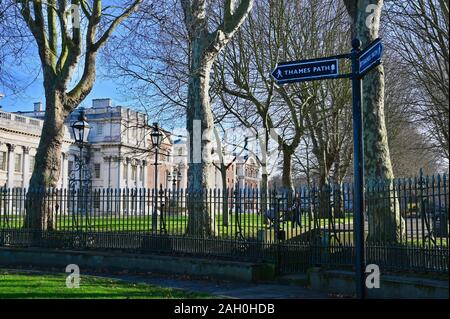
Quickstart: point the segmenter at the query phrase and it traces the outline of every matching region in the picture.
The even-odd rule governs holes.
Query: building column
[[[29,185],[30,173],[29,175],[30,167],[30,159],[29,152],[30,148],[24,146],[23,149],[23,164],[22,168],[23,170],[22,175],[23,173],[23,181],[22,185],[24,189],[25,188],[28,189]]]
[[[117,188],[120,189],[121,189],[121,182],[123,174],[122,167],[122,159],[121,157],[117,157],[116,161],[118,166],[118,177]]]
[[[136,162],[137,166],[136,164],[136,188],[142,188],[141,171],[142,171],[141,162],[142,161],[138,160]]]
[[[67,173],[68,179],[67,177],[68,183],[68,188],[71,188],[72,184],[72,179],[74,179],[75,178],[74,173],[74,171],[76,159],[75,155],[72,153],[68,153],[67,156],[67,161],[70,162],[68,161],[72,162],[72,165],[69,170],[69,163],[67,163]]]
[[[7,183],[7,179],[6,179],[4,184],[0,184],[0,189],[2,187],[6,187]],[[5,144],[5,142],[4,144],[1,140],[0,143],[0,149],[2,145]],[[5,158],[4,160],[6,160]]]
[[[126,163],[127,163],[126,167],[127,171],[126,177],[127,175],[126,183],[126,187],[128,188],[132,188],[130,187],[131,183],[131,160],[130,158],[126,158]]]
[[[244,178],[243,176],[238,176],[238,186],[241,190],[242,189],[245,187]]]
[[[135,214],[139,214],[140,216],[143,211],[143,207],[144,208],[141,201],[142,195],[141,191],[142,187],[143,179],[141,181],[141,175],[143,171],[142,162],[142,160],[136,160],[136,195],[137,197],[135,201],[136,203]]]
[[[181,173],[181,178],[179,182],[179,189],[186,189],[187,187],[187,172],[186,165],[182,164],[179,164],[178,169]]]
[[[116,188],[117,188],[114,192],[114,194],[118,194],[116,192],[121,192],[122,180],[123,174],[122,161],[122,157],[120,156],[114,156],[114,162],[116,163],[117,167],[117,181]],[[120,216],[122,213],[122,209],[123,205],[121,201],[121,198],[116,197],[113,202],[114,206],[113,207],[114,213],[118,213]]]
[[[12,188],[14,185],[14,162],[15,152],[14,154],[15,145],[11,144],[7,144],[8,150],[8,161],[7,180],[7,188]]]
[[[107,175],[108,173],[107,182],[107,188],[111,188],[111,156],[104,156],[103,159],[106,164],[107,162]]]
[[[145,188],[149,188],[149,186],[147,184],[148,165],[147,161],[145,160],[142,161],[143,176],[142,187]]]
[[[62,153],[61,170],[61,188],[64,189],[68,188],[68,178],[69,174],[68,169],[68,154],[64,153]]]

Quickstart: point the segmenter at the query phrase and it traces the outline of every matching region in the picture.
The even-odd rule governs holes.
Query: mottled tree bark
[[[224,226],[228,226],[229,222],[229,195],[228,190],[229,184],[228,186],[226,177],[227,171],[227,169],[225,165],[223,165],[221,170],[222,176],[225,175],[225,177],[222,177],[222,189],[221,200],[223,201],[222,210],[222,225]]]
[[[363,126],[364,148],[364,173],[367,186],[377,180],[391,181],[394,177],[390,158],[385,121],[384,102],[384,67],[380,65],[368,73],[363,80]],[[368,241],[377,242],[398,242],[404,234],[404,222],[400,215],[398,200],[394,199],[394,189],[390,186],[387,192],[376,192],[370,193],[377,198],[367,198],[368,205],[369,230]],[[379,37],[380,18],[384,0],[343,0],[353,21],[353,35],[362,41],[362,49]]]
[[[286,190],[292,190],[293,185],[292,184],[292,158],[294,151],[293,149],[285,144],[282,147],[283,158],[282,173],[282,187]]]
[[[190,55],[188,95],[188,102],[186,114],[187,128],[191,142],[190,144],[188,178],[188,189],[189,193],[188,206],[189,214],[187,230],[187,234],[201,237],[212,235],[215,223],[209,211],[209,206],[205,200],[206,192],[212,187],[209,183],[209,176],[212,167],[211,154],[214,122],[210,105],[209,90],[209,85],[211,68],[219,52],[225,47],[247,16],[253,4],[253,0],[242,0],[235,9],[233,0],[226,0],[224,4],[224,10],[222,22],[214,32],[208,32],[208,18],[206,14],[207,0],[198,1],[182,0],[181,4],[183,9],[185,26],[188,32],[190,47]],[[195,150],[201,154],[194,153],[194,133],[201,133],[201,150]],[[202,132],[194,132],[195,121],[199,121]],[[200,161],[196,160],[201,156]]]
[[[209,89],[210,72],[212,64],[210,55],[205,54],[205,50],[208,44],[206,33],[198,35],[191,44],[192,48],[191,52],[190,71],[191,75],[189,80],[188,95],[188,102],[186,114],[187,129],[190,136],[190,161],[188,171],[188,187],[190,194],[194,195],[189,206],[189,215],[187,231],[190,235],[203,236],[208,236],[212,234],[212,228],[208,205],[203,198],[211,187],[209,177],[212,167],[211,153],[212,147],[212,131],[214,126],[213,117],[210,106]],[[195,141],[194,132],[194,121],[199,121],[201,129],[200,135],[201,137],[201,150],[194,148]],[[199,155],[201,156],[200,162],[195,160]],[[194,154],[195,150],[202,154]]]
[[[69,114],[79,105],[90,92],[94,84],[97,52],[106,42],[116,27],[136,9],[141,0],[136,0],[129,6],[106,27],[106,31],[98,37],[97,31],[102,14],[102,2],[98,0],[93,1],[92,8],[88,9],[84,2],[70,1],[74,5],[79,5],[79,10],[84,13],[87,23],[85,43],[85,53],[83,50],[82,35],[79,27],[74,26],[69,30],[66,12],[68,5],[67,1],[48,0],[44,6],[41,0],[28,1],[17,1],[21,14],[36,42],[43,72],[46,105],[44,122],[33,171],[30,182],[30,188],[27,197],[27,208],[24,223],[24,228],[33,230],[37,241],[41,232],[54,229],[54,207],[48,203],[48,198],[45,190],[49,188],[55,188],[60,175],[61,167],[61,151],[64,134],[64,123]],[[84,67],[81,78],[72,89],[68,90],[73,73],[84,53]]]
[[[68,113],[64,110],[63,99],[64,93],[59,91],[48,89],[46,92],[46,115],[43,125],[42,134],[37,150],[34,169],[30,182],[30,189],[29,204],[25,220],[24,227],[36,230],[52,230],[54,227],[54,213],[49,205],[45,205],[45,198],[44,193],[47,187],[51,188],[55,188],[60,175],[61,165],[60,159],[64,133],[64,120]]]

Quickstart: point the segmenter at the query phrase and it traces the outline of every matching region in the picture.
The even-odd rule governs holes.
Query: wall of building
[[[17,114],[0,111],[0,186],[11,188],[28,188],[34,165],[34,160],[40,137],[43,121]],[[66,172],[67,156],[70,150],[72,142],[68,128],[65,131],[61,157],[62,167],[62,173],[58,183],[58,187],[67,187],[68,180]]]
[[[259,188],[261,178],[260,167],[256,159],[253,155],[237,156],[231,154],[225,153],[222,158],[228,167],[226,175],[227,187],[230,188]],[[174,167],[181,165],[186,168],[183,171],[182,184],[187,186],[187,145],[185,140],[179,139],[174,142],[173,147],[173,159]],[[220,169],[220,156],[215,152],[212,157],[215,164],[211,166],[210,178],[209,182],[212,187],[219,189],[223,188],[222,179],[222,175]]]
[[[147,115],[121,106],[114,106],[111,99],[94,99],[91,107],[85,109],[87,120],[91,128],[83,157],[90,170],[93,188],[155,188],[155,161]],[[27,188],[33,169],[33,159],[39,143],[45,113],[41,103],[35,103],[33,111],[13,113],[0,111],[0,186]],[[187,159],[187,144],[182,138],[173,142],[169,132],[164,131],[164,137],[159,151],[157,185],[170,189],[186,189],[188,184],[187,179],[188,164]],[[227,164],[231,163],[227,170],[226,179],[228,188],[258,188],[260,179],[259,167],[255,158],[251,156],[235,156],[231,154],[225,154],[224,159]],[[61,174],[58,187],[65,188],[69,187],[69,181],[75,172],[74,168],[80,151],[72,136],[71,124],[77,121],[80,109],[76,109],[65,122],[65,132],[61,160]],[[222,189],[222,176],[220,170],[212,165],[210,175],[210,184],[217,189]],[[213,156],[214,163],[219,167],[219,157],[216,152]]]

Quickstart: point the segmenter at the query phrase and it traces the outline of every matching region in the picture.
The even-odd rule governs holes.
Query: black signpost
[[[357,297],[362,299],[366,296],[365,281],[365,256],[364,233],[364,201],[363,138],[362,95],[362,79],[365,74],[380,64],[383,51],[383,47],[381,39],[377,39],[370,44],[362,51],[360,51],[361,41],[355,38],[352,42],[352,53],[326,58],[279,63],[271,74],[277,84],[282,85],[288,83],[327,79],[348,78],[352,79],[352,99],[353,127],[354,159],[354,212],[355,260],[356,282],[356,291]],[[351,74],[339,74],[339,59],[347,59],[351,60],[352,70]]]
[[[359,58],[361,42],[355,38],[352,42],[353,49],[351,54],[352,66],[352,110],[353,134],[354,162],[354,196],[353,200],[354,216],[354,224],[353,228],[355,243],[355,253],[356,293],[359,298],[365,299],[365,256],[364,233],[364,192],[363,165],[364,161],[363,154],[363,131],[362,108],[362,80],[360,76],[360,63]]]

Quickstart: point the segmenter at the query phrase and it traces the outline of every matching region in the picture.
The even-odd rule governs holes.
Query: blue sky
[[[40,102],[45,103],[45,99],[40,60],[38,55],[36,43],[29,33],[29,39],[14,45],[14,39],[17,35],[11,30],[11,39],[4,43],[7,54],[1,66],[10,74],[14,77],[14,82],[17,86],[18,92],[14,93],[7,87],[2,87],[2,81],[0,81],[0,93],[6,94],[4,98],[0,100],[0,104],[5,111],[13,112],[16,111],[28,111],[33,109],[33,102]],[[95,98],[112,98],[115,104],[126,106],[131,106],[132,102],[128,101],[119,91],[120,85],[107,78],[100,62],[101,58],[97,58],[97,78],[94,86],[91,92],[81,105],[88,107],[91,105],[91,100]],[[84,64],[82,57],[78,66],[74,71],[72,85],[80,78]],[[105,1],[111,3],[108,13],[113,15],[115,8],[112,4],[115,2]],[[86,27],[83,21],[83,32],[85,32]],[[4,30],[10,30],[11,26],[8,25]],[[120,31],[119,27],[116,32]]]
[[[5,111],[11,112],[18,111],[29,111],[33,109],[33,102],[40,102],[45,103],[45,97],[43,87],[42,78],[39,73],[39,77],[34,81],[23,91],[16,95],[6,92],[4,98],[0,100],[0,103]],[[105,98],[109,97],[112,98],[114,103],[129,107],[130,102],[127,102],[127,100],[122,94],[118,92],[118,85],[104,76],[99,76],[96,81],[92,91],[84,101],[83,106],[87,107],[91,106],[91,100],[97,98]],[[26,78],[32,78],[36,76],[36,72],[30,73],[28,75],[24,74]],[[31,80],[28,81],[24,80],[24,83],[30,82]]]

